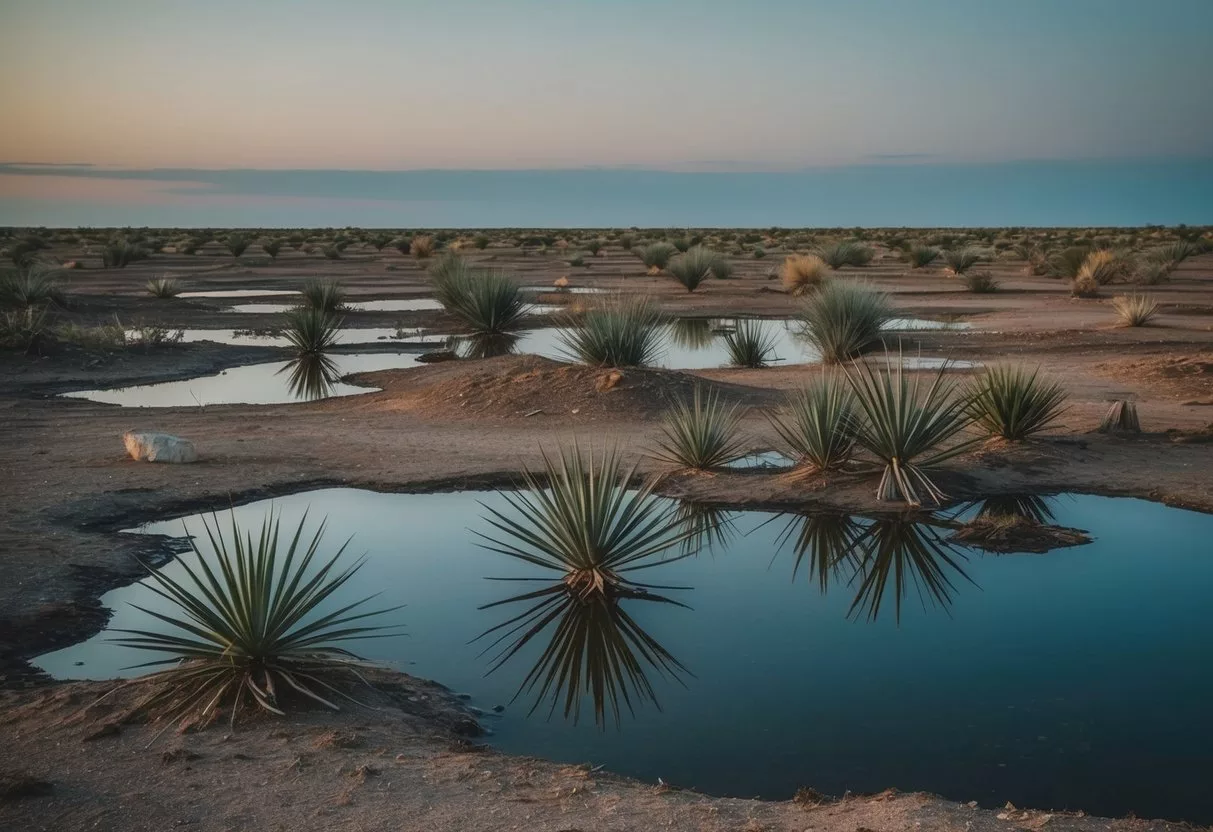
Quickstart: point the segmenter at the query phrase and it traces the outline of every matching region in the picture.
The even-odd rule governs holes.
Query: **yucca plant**
[[[0,273],[0,307],[13,308],[24,308],[54,304],[62,306],[66,304],[67,297],[60,284],[56,270],[48,266],[35,262],[24,267]]]
[[[802,295],[821,286],[826,279],[827,271],[827,264],[817,255],[792,254],[787,256],[784,262],[780,267],[779,273],[784,289],[794,296]]]
[[[955,438],[969,423],[965,397],[957,395],[954,384],[945,381],[946,364],[924,390],[918,376],[908,379],[900,356],[885,355],[891,365],[879,370],[863,362],[856,362],[844,370],[855,398],[856,413],[855,436],[857,444],[878,459],[885,466],[876,492],[877,500],[903,500],[913,505],[920,505],[924,498],[938,504],[945,496],[926,475],[926,470],[967,450],[977,439],[958,443],[948,448],[941,447]]]
[[[816,347],[825,363],[835,363],[848,360],[868,349],[880,340],[882,329],[893,315],[886,295],[866,285],[835,280],[828,283],[805,303],[801,313],[806,339]]]
[[[670,261],[678,251],[674,246],[666,242],[654,242],[638,250],[633,249],[647,269],[649,274],[656,275],[666,268]]]
[[[818,257],[833,269],[837,270],[845,266],[854,266],[859,267],[868,265],[874,257],[874,252],[871,247],[861,243],[850,241],[839,241],[819,247],[815,252]]]
[[[914,245],[907,251],[907,257],[912,269],[918,269],[925,268],[933,263],[939,258],[941,253],[939,249],[935,247],[926,245]]]
[[[322,399],[331,396],[334,392],[341,375],[336,363],[328,356],[319,352],[303,352],[277,372],[287,373],[288,388],[293,396],[302,401],[310,401]]]
[[[560,333],[564,350],[570,357],[590,365],[618,367],[648,366],[659,358],[661,335],[661,316],[657,308],[645,298],[615,298],[589,306],[582,316]]]
[[[981,260],[982,254],[978,249],[971,247],[956,249],[951,249],[943,253],[943,257],[949,273],[956,276],[963,275]]]
[[[0,348],[24,350],[30,352],[36,352],[41,341],[49,333],[48,306],[27,306],[22,308],[0,311]]]
[[[1085,246],[1071,246],[1051,256],[1048,261],[1046,272],[1050,277],[1062,279],[1073,280],[1077,277],[1088,255],[1092,253],[1090,248]]]
[[[1204,251],[1204,247],[1196,243],[1180,240],[1147,252],[1146,258],[1166,265],[1168,271],[1174,270],[1187,258],[1200,254]]]
[[[1125,277],[1133,267],[1126,254],[1109,250],[1097,250],[1089,253],[1079,268],[1074,278],[1075,282],[1092,283],[1101,286],[1106,285],[1119,278]]]
[[[175,297],[182,291],[179,283],[175,278],[163,276],[150,279],[146,285],[147,290],[152,296],[163,299],[170,299]]]
[[[1122,326],[1131,327],[1146,326],[1158,312],[1158,303],[1151,295],[1133,293],[1128,295],[1113,297],[1112,304]]]
[[[713,257],[711,265],[711,270],[712,276],[719,280],[728,280],[732,278],[733,272],[733,266],[727,256],[719,253],[713,252]]]
[[[681,556],[673,550],[688,536],[676,524],[676,503],[655,496],[655,478],[633,489],[628,486],[636,474],[636,465],[625,470],[617,450],[608,447],[600,455],[584,454],[576,444],[561,448],[555,459],[543,452],[544,470],[542,477],[526,469],[522,477],[523,491],[500,493],[508,505],[509,511],[487,507],[487,521],[496,532],[478,534],[485,548],[560,574],[565,585],[579,598],[608,595],[617,590],[643,587],[629,577],[632,573]]]
[[[772,425],[793,456],[815,471],[834,470],[844,465],[852,458],[855,445],[856,407],[853,393],[844,376],[824,373],[799,391],[789,395],[784,412],[769,416]]]
[[[225,244],[232,256],[238,258],[247,250],[252,241],[250,237],[240,232],[229,234]]]
[[[753,319],[741,319],[734,321],[733,327],[723,335],[731,366],[759,368],[766,367],[772,358],[776,343],[775,335],[768,332],[760,321]]]
[[[999,286],[998,282],[989,271],[980,271],[966,274],[964,276],[966,286],[970,292],[980,294],[997,292]]]
[[[994,366],[986,369],[984,373],[970,383],[965,391],[966,409],[973,421],[990,435],[1010,440],[1022,440],[1045,429],[1064,412],[1067,395],[1060,384],[1040,378],[1039,368],[1030,371],[1016,366]]]
[[[124,268],[130,263],[145,259],[150,256],[149,251],[140,245],[126,240],[117,240],[106,245],[102,250],[102,257],[104,268]]]
[[[663,434],[655,449],[649,453],[653,458],[692,470],[705,470],[726,465],[745,455],[745,448],[739,436],[739,427],[743,412],[738,404],[725,404],[716,391],[707,391],[696,385],[691,402],[681,401],[665,412],[661,428]]]
[[[196,559],[193,565],[180,558],[175,565],[185,573],[180,579],[150,568],[143,585],[172,605],[167,613],[134,606],[175,631],[122,629],[118,644],[167,656],[138,667],[173,666],[136,681],[154,686],[154,692],[142,705],[150,711],[160,710],[179,719],[193,716],[203,724],[229,704],[233,723],[246,703],[283,716],[286,696],[296,694],[337,711],[332,694],[349,699],[337,686],[344,679],[359,679],[357,668],[367,663],[341,645],[348,642],[391,634],[387,628],[363,623],[369,618],[392,610],[361,610],[369,598],[339,605],[330,599],[361,569],[364,559],[340,566],[348,541],[329,558],[318,555],[325,524],[321,523],[309,541],[305,536],[306,515],[288,541],[280,538],[280,519],[272,514],[266,517],[257,536],[240,528],[233,513],[229,537],[222,534],[217,517],[203,523],[214,560],[200,552],[195,537],[188,537]]]
[[[519,286],[508,276],[499,272],[471,272],[467,278],[459,281],[458,297],[454,298],[451,310],[477,335],[498,335],[515,328],[526,313],[527,306]]]
[[[344,305],[346,296],[345,290],[339,282],[334,280],[313,279],[306,282],[301,291],[302,299],[305,305],[311,308],[330,313],[339,311]]]
[[[668,264],[667,271],[686,288],[688,292],[692,292],[712,276],[712,268],[717,255],[709,250],[699,246],[695,246],[676,257]]]
[[[468,291],[467,287],[472,279],[472,270],[465,260],[456,253],[447,251],[429,268],[429,274],[436,298],[446,311],[455,314],[458,307],[465,301]]]
[[[336,344],[342,322],[335,312],[326,309],[303,306],[292,309],[285,313],[285,323],[283,334],[298,353],[305,354],[312,354],[324,352]]]
[[[1172,268],[1168,262],[1148,257],[1138,259],[1133,279],[1138,283],[1149,285],[1157,285],[1165,282],[1169,279]]]
[[[271,239],[264,239],[261,243],[262,250],[272,259],[276,259],[281,250],[283,243],[282,239],[273,238]]]

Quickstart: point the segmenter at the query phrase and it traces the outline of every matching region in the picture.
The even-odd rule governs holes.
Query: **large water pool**
[[[564,700],[515,693],[553,635],[551,626],[490,674],[497,651],[478,635],[522,611],[517,603],[486,610],[479,607],[534,587],[485,579],[535,575],[531,568],[477,546],[474,531],[488,531],[483,504],[506,509],[498,493],[390,494],[332,488],[241,506],[234,511],[244,524],[258,524],[272,504],[292,526],[307,508],[314,521],[326,516],[333,548],[353,534],[352,551],[369,557],[344,597],[380,592],[382,605],[406,604],[390,620],[404,625],[408,636],[364,643],[366,655],[464,692],[485,712],[490,742],[506,751],[605,766],[613,771],[724,795],[787,798],[803,785],[831,794],[885,789],[925,790],[958,800],[1168,818],[1213,822],[1213,724],[1207,696],[1213,684],[1213,619],[1208,612],[1213,576],[1213,517],[1139,500],[1081,496],[993,502],[963,510],[1051,512],[1053,523],[1089,530],[1094,542],[1045,554],[989,555],[950,543],[948,518],[907,519],[735,512],[722,519],[704,506],[682,506],[687,522],[719,522],[711,549],[645,571],[645,582],[680,587],[662,592],[686,607],[631,599],[619,602],[617,615],[580,622],[592,633],[609,638],[625,615],[676,661],[661,671],[639,659],[652,695],[624,682],[634,709],[596,719],[591,694],[579,697],[577,721],[564,713]],[[42,657],[37,664],[59,678],[109,678],[144,658],[100,636]],[[114,629],[157,625],[129,604],[158,602],[138,583],[106,594]],[[159,520],[134,532],[182,536],[182,520]],[[185,519],[191,531],[202,532],[198,516]]]

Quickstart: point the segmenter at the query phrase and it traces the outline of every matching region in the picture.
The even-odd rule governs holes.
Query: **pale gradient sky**
[[[674,169],[770,170],[879,161],[954,163],[1041,159],[1208,157],[1213,154],[1213,0],[753,0],[742,2],[675,0],[436,0],[432,2],[261,0],[0,0],[0,113],[0,162],[75,162],[132,167],[417,169],[647,166]]]

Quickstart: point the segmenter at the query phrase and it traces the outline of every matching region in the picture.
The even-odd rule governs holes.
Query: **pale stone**
[[[138,461],[173,463],[191,463],[197,461],[198,456],[195,447],[191,441],[165,433],[146,431],[129,431],[122,437],[129,456]]]

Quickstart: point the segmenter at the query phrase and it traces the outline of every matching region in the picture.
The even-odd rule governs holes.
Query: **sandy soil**
[[[96,686],[51,686],[29,673],[23,660],[85,637],[105,624],[99,594],[136,577],[135,542],[114,533],[148,517],[332,484],[405,491],[506,484],[546,446],[576,436],[641,448],[653,438],[662,403],[692,383],[691,373],[629,371],[605,385],[601,373],[521,356],[369,374],[381,392],[324,402],[269,407],[213,406],[138,412],[52,396],[65,390],[176,378],[281,355],[273,349],[196,344],[114,356],[69,352],[39,358],[0,353],[0,467],[7,481],[0,493],[0,547],[5,579],[0,585],[0,669],[10,693],[4,706],[0,766],[53,782],[48,794],[0,803],[0,824],[18,828],[160,829],[179,821],[198,828],[595,829],[905,829],[1039,828],[1043,817],[990,813],[918,795],[854,799],[819,807],[706,798],[546,763],[453,747],[442,725],[416,713],[379,722],[359,714],[313,715],[229,732],[215,729],[170,741],[202,757],[161,763],[161,746],[144,749],[149,729],[137,725],[95,742],[81,743],[88,725],[68,719]],[[1168,284],[1150,288],[1164,306],[1156,326],[1118,330],[1106,299],[1073,301],[1060,281],[1024,275],[1017,263],[994,267],[1003,292],[974,296],[938,271],[912,272],[886,259],[855,273],[889,291],[904,313],[965,319],[973,329],[905,336],[905,349],[933,356],[1039,364],[1071,392],[1071,407],[1059,427],[1044,438],[1014,446],[996,443],[951,462],[939,481],[955,498],[1032,489],[1137,495],[1213,512],[1213,254],[1187,261]],[[252,328],[273,325],[272,316],[234,315],[216,300],[153,300],[142,289],[149,276],[173,273],[190,289],[296,288],[310,276],[340,277],[354,299],[419,296],[426,289],[424,274],[414,261],[388,252],[354,254],[338,262],[286,255],[270,266],[249,266],[224,258],[163,255],[119,271],[90,268],[72,273],[73,315],[83,321],[142,320],[175,326]],[[671,312],[701,315],[787,315],[796,305],[767,274],[779,258],[737,261],[738,277],[689,295],[666,277],[644,277],[637,259],[614,249],[580,269],[510,248],[472,254],[541,286],[566,273],[573,283],[649,293]],[[827,504],[872,511],[874,478],[859,473],[818,480],[754,472],[665,478],[662,492],[731,504]],[[755,409],[745,422],[754,449],[772,447],[774,434],[758,410],[776,403],[812,370],[785,366],[762,370],[713,370],[696,373]],[[189,467],[138,464],[123,457],[120,436],[130,427],[170,431],[194,439],[205,458]],[[1127,440],[1092,433],[1111,398],[1135,398],[1146,434]],[[438,313],[357,313],[347,317],[347,326],[423,325],[447,333],[453,325]],[[357,748],[313,748],[321,733],[349,729],[366,736]],[[1089,820],[1052,815],[1049,828],[1096,828]],[[210,811],[220,789],[224,812]],[[315,765],[295,764],[306,752]]]

